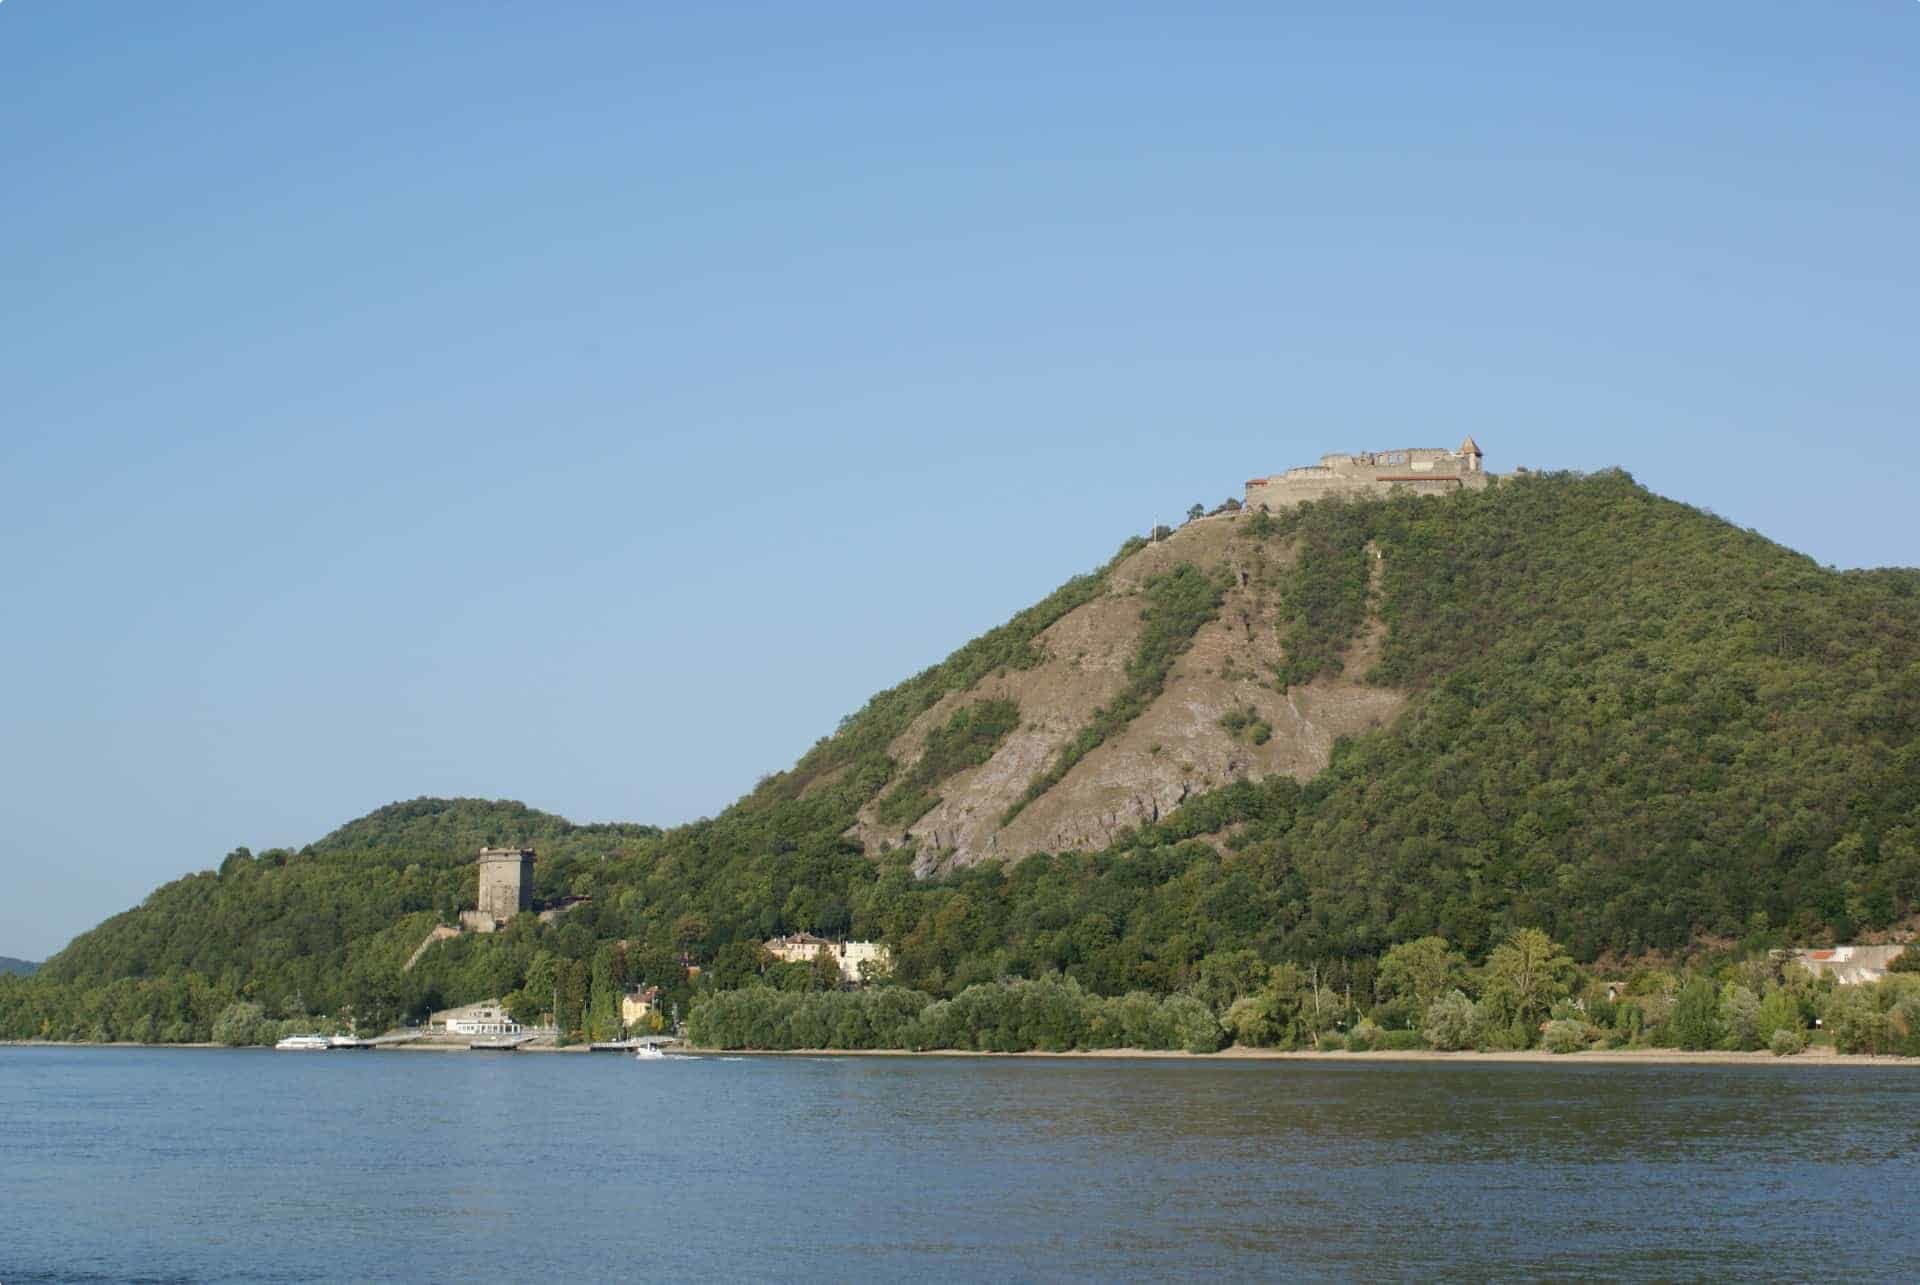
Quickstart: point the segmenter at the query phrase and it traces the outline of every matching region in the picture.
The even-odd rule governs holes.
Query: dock
[[[470,1041],[467,1047],[471,1051],[514,1051],[536,1039],[534,1034],[519,1035]]]
[[[643,1048],[666,1045],[673,1045],[681,1042],[677,1036],[653,1035],[652,1036],[636,1037],[621,1041],[597,1042],[588,1044],[588,1052],[604,1052],[631,1053]]]

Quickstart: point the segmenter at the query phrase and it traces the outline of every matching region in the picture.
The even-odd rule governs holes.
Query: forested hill
[[[21,975],[30,975],[40,966],[36,963],[10,957],[0,956],[0,974]]]
[[[235,853],[78,939],[30,980],[0,980],[0,1034],[203,1036],[222,1007],[242,997],[273,1016],[353,1010],[362,1017],[552,988],[595,1004],[619,981],[659,981],[692,1003],[680,958],[703,963],[701,987],[724,988],[755,976],[751,943],[787,930],[882,939],[894,949],[897,980],[939,998],[977,981],[1060,972],[1096,993],[1203,991],[1228,960],[1307,963],[1358,988],[1389,945],[1439,934],[1476,959],[1516,927],[1542,927],[1581,960],[1718,943],[1815,943],[1898,926],[1920,905],[1920,572],[1836,572],[1715,517],[1654,495],[1617,473],[1529,476],[1463,496],[1316,504],[1283,514],[1208,516],[1155,543],[1129,542],[1111,562],[870,702],[800,760],[716,818],[678,828],[580,827],[516,804],[423,800],[382,809],[299,852]],[[539,893],[593,898],[558,923],[442,942],[400,971],[430,929],[472,902],[474,848],[519,840],[540,848]]]

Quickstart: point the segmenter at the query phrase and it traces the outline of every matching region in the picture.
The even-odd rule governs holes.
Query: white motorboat
[[[656,1045],[644,1045],[637,1050],[635,1054],[636,1060],[665,1060],[667,1055]]]
[[[289,1036],[280,1040],[274,1047],[281,1051],[324,1051],[330,1047],[329,1040],[325,1037],[315,1034]]]

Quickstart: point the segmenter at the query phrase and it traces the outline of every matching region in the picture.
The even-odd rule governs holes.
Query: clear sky
[[[1915,444],[1920,282],[1920,5],[1910,0],[1196,6],[513,3],[242,4],[8,0],[0,4],[0,674],[0,953],[33,957],[234,846],[300,845],[385,802],[423,794],[511,796],[576,819],[678,822],[716,811],[867,698],[1106,557],[1125,537],[1325,451],[1480,441],[1491,469],[1624,466],[1645,483],[1840,566],[1920,563]]]

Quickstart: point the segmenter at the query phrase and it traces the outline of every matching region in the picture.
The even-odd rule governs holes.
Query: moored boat
[[[277,1051],[324,1051],[330,1047],[328,1038],[315,1034],[289,1036],[282,1039],[274,1046]]]

